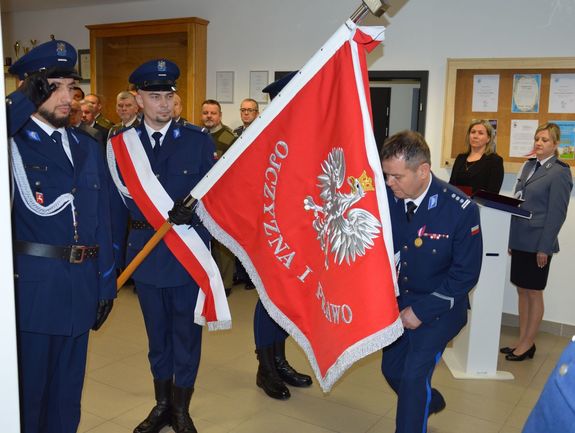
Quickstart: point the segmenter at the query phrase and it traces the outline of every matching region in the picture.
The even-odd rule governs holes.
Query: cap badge
[[[165,60],[159,60],[157,64],[157,70],[160,72],[166,72],[166,64]]]
[[[65,56],[66,54],[66,47],[65,43],[62,42],[58,42],[57,45],[56,49],[58,57],[59,56]]]

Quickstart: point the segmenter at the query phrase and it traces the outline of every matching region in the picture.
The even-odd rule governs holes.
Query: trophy
[[[14,44],[14,49],[15,55],[17,59],[19,58],[20,46],[20,41],[17,40]]]
[[[30,39],[31,49],[34,49],[37,44],[37,39]]]

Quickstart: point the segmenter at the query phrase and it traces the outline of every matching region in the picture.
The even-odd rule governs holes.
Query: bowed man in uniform
[[[111,146],[117,140],[136,140],[137,149],[143,149],[142,159],[134,162],[148,166],[162,196],[175,202],[169,216],[171,223],[192,225],[206,246],[211,237],[192,210],[184,206],[181,201],[210,169],[214,162],[215,147],[208,134],[188,123],[181,124],[172,120],[176,80],[180,74],[178,66],[169,60],[159,59],[144,63],[131,74],[129,81],[137,87],[136,99],[144,114],[140,124],[119,133],[108,142],[108,163],[119,193],[114,194],[113,211],[114,239],[122,250],[129,216],[130,227],[126,250],[126,263],[130,262],[154,234],[154,229],[132,196],[137,192],[127,189],[124,174],[112,157]],[[189,407],[200,362],[202,329],[194,320],[194,311],[200,288],[162,239],[138,267],[133,275],[148,337],[149,347],[148,356],[153,377],[156,403],[146,419],[135,428],[134,433],[158,433],[164,426],[171,425],[176,433],[195,433],[196,429],[189,414]]]
[[[381,149],[382,166],[387,185],[396,261],[399,269],[398,278],[399,291],[398,304],[405,331],[401,337],[383,350],[382,371],[388,383],[398,396],[396,419],[396,433],[426,433],[428,416],[444,409],[446,404],[439,391],[431,387],[432,374],[448,342],[455,337],[467,322],[468,293],[478,282],[482,257],[482,242],[478,207],[461,191],[435,177],[431,172],[430,150],[422,135],[412,131],[403,131],[389,138]]]
[[[80,78],[74,68],[77,59],[76,50],[67,42],[55,40],[38,46],[14,63],[9,72],[19,76],[24,83],[6,99],[14,183],[12,214],[14,245],[14,254],[22,433],[75,433],[80,420],[80,402],[84,379],[89,330],[98,329],[107,318],[116,294],[108,189],[108,172],[98,144],[91,136],[79,129],[67,127],[76,80]]]

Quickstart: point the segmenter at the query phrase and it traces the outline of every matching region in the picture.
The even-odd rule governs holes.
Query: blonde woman
[[[449,183],[458,187],[468,194],[472,194],[481,189],[498,194],[502,184],[504,174],[503,159],[495,152],[494,145],[495,132],[489,121],[485,120],[472,120],[467,130],[466,139],[467,151],[458,155],[454,164]]]
[[[520,361],[533,358],[536,348],[534,341],[543,317],[544,309],[543,294],[547,281],[552,254],[559,252],[558,234],[565,220],[573,183],[569,166],[558,159],[557,147],[560,140],[560,129],[555,123],[547,123],[538,127],[535,134],[534,151],[536,157],[527,161],[522,168],[515,187],[515,195],[524,200],[521,208],[533,212],[530,220],[512,216],[509,245],[511,253],[511,267],[510,278],[512,283],[517,286],[520,333],[517,343],[512,346],[500,349],[508,361]]]

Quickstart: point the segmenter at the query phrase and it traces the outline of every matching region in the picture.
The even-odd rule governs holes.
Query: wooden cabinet
[[[205,98],[206,83],[207,31],[208,21],[194,17],[186,18],[155,20],[93,25],[86,25],[90,32],[90,65],[91,91],[104,97],[104,114],[113,121],[119,121],[115,108],[116,93],[129,88],[128,77],[136,67],[149,60],[165,58],[174,62],[179,66],[181,74],[177,82],[178,92],[184,105],[183,117],[195,124],[200,124],[201,104]]]

